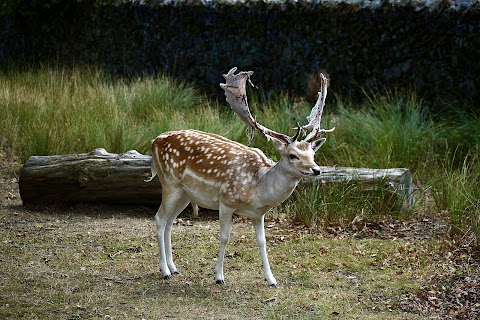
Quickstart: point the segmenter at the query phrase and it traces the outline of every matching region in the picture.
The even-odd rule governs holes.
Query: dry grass
[[[50,209],[40,212],[17,208],[11,217],[3,210],[1,220],[3,225],[1,251],[2,279],[0,315],[4,318],[42,319],[47,318],[89,319],[109,317],[119,319],[186,319],[303,318],[325,318],[337,316],[359,319],[417,319],[416,315],[406,314],[399,309],[402,294],[419,289],[418,279],[432,270],[425,259],[405,261],[403,265],[384,265],[393,263],[387,257],[395,255],[402,243],[377,240],[360,240],[327,238],[295,232],[290,233],[280,227],[269,230],[271,260],[281,288],[271,289],[263,283],[261,266],[251,227],[245,222],[235,222],[226,266],[227,286],[214,285],[213,273],[218,247],[217,242],[218,226],[216,222],[202,220],[196,221],[190,226],[176,226],[175,243],[176,262],[183,274],[167,282],[163,281],[158,269],[153,220],[145,215],[133,215],[110,209],[99,215],[100,207],[75,207],[69,214]],[[435,251],[434,243],[423,243],[426,249]]]
[[[264,284],[260,259],[254,238],[253,229],[248,221],[237,219],[233,225],[231,244],[227,247],[226,272],[227,286],[214,285],[214,269],[218,248],[218,224],[211,215],[206,218],[181,222],[175,226],[174,243],[176,262],[182,274],[164,282],[158,269],[158,257],[153,216],[155,208],[142,208],[87,206],[28,208],[21,206],[13,175],[1,175],[2,200],[0,206],[0,319],[169,319],[339,319],[424,319],[415,307],[409,306],[408,297],[416,293],[430,275],[435,274],[442,263],[442,241],[433,236],[400,237],[394,240],[377,237],[357,238],[349,234],[338,235],[322,234],[307,228],[293,225],[285,219],[269,219],[267,231],[272,268],[280,284],[279,288],[273,289]]]

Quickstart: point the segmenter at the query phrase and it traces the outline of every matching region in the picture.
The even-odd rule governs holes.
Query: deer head
[[[233,67],[228,73],[223,75],[227,83],[220,84],[221,88],[224,89],[227,101],[235,113],[254,130],[258,130],[268,138],[266,139],[272,139],[276,148],[282,156],[282,160],[290,166],[293,174],[308,176],[313,176],[321,174],[313,159],[315,153],[323,144],[327,139],[319,136],[333,131],[335,127],[328,129],[321,129],[320,125],[328,87],[328,79],[322,74],[320,74],[321,82],[321,87],[318,93],[318,98],[310,114],[307,118],[308,124],[297,128],[296,134],[292,137],[269,129],[256,121],[251,112],[248,103],[246,92],[246,82],[250,81],[250,77],[255,72],[251,71],[242,71],[236,74],[237,67]],[[308,131],[310,131],[302,141],[297,139]],[[307,152],[307,156],[299,157],[300,154],[304,155]]]

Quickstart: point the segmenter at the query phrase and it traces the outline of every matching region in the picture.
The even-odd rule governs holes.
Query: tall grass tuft
[[[318,183],[302,184],[298,186],[291,198],[288,199],[283,206],[283,210],[287,215],[308,226],[312,226],[323,227],[331,225],[345,225],[356,219],[363,220],[378,220],[383,219],[387,215],[399,217],[402,213],[401,209],[402,205],[392,189],[388,189],[381,183],[371,184],[348,182],[335,182],[337,183],[322,184]]]
[[[349,166],[380,168],[397,167],[407,167],[414,171],[420,168],[426,158],[430,157],[435,140],[437,139],[433,121],[428,118],[422,103],[415,94],[400,94],[396,93],[383,97],[370,97],[369,102],[360,109],[351,106],[347,106],[341,101],[338,105],[338,126],[325,150],[327,153],[326,158],[338,164]]]
[[[454,166],[454,160],[451,160],[446,164],[442,174],[437,177],[432,184],[433,194],[436,206],[438,210],[446,210],[450,219],[451,230],[453,234],[468,234],[473,232],[478,240],[480,237],[480,157],[479,146],[477,145],[477,150],[463,159],[462,167],[458,168]]]
[[[133,148],[141,152],[148,152],[150,141],[157,135],[166,130],[190,127],[222,133],[222,129],[219,110],[206,104],[192,87],[183,83],[173,81],[165,77],[141,79],[129,82],[110,80],[100,71],[88,69],[46,69],[23,71],[12,69],[0,75],[0,126],[5,129],[0,145],[3,150],[7,148],[24,160],[32,155],[43,155],[87,152],[101,146],[111,152],[123,152]]]

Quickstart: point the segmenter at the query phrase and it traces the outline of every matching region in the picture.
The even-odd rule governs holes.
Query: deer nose
[[[313,175],[317,176],[320,175],[321,172],[319,168],[313,168],[311,169],[313,174]]]

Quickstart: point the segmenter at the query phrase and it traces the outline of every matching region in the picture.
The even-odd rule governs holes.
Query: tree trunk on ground
[[[115,204],[160,205],[161,200],[161,186],[157,178],[148,183],[144,180],[150,177],[151,157],[133,150],[119,155],[106,152],[103,148],[99,148],[89,153],[83,154],[48,156],[32,156],[26,162],[20,174],[19,185],[21,198],[24,204],[52,204],[86,202],[93,202]],[[412,177],[409,170],[401,168],[387,169],[352,168],[342,167],[321,167],[322,173],[315,181],[319,183],[329,183],[337,181],[376,183],[383,183],[392,188],[399,196],[405,210],[410,209],[413,203],[412,188]]]
[[[121,155],[109,153],[100,147],[89,153],[83,154],[48,156],[32,156],[26,162],[20,174],[19,184],[20,194],[24,204],[41,204],[87,202],[94,202],[116,204],[128,204],[159,205],[161,201],[161,186],[157,178],[148,183],[143,180],[150,176],[151,157],[141,154],[136,151],[130,151]]]

